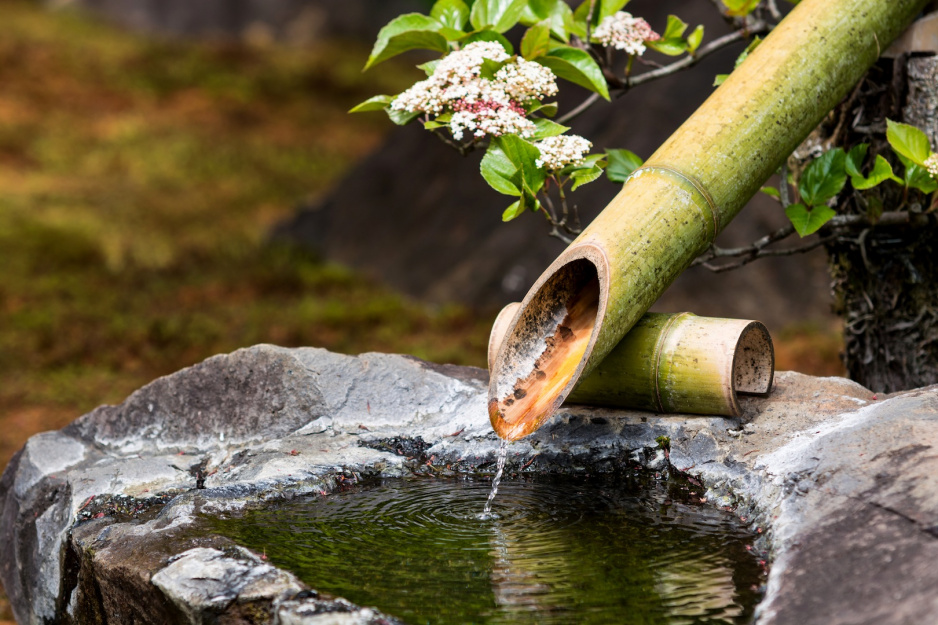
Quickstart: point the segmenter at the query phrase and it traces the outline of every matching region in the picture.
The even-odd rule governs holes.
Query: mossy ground
[[[0,2],[0,273],[0,467],[34,431],[58,427],[101,402],[116,402],[147,381],[218,353],[261,342],[321,346],[341,352],[401,351],[436,361],[483,364],[488,320],[458,308],[431,309],[415,304],[347,270],[293,250],[272,248],[264,243],[269,226],[303,200],[314,198],[378,141],[388,125],[377,116],[349,116],[346,109],[374,92],[398,90],[415,77],[402,65],[363,75],[359,72],[368,50],[355,44],[331,42],[304,50],[163,41],[133,36],[70,13],[46,13],[27,3]]]
[[[29,2],[0,1],[0,468],[34,432],[58,428],[100,403],[115,403],[148,381],[218,353],[265,341],[286,346],[313,345],[349,353],[368,351],[402,352],[441,362],[483,365],[490,318],[455,307],[432,309],[417,305],[343,268],[296,251],[266,246],[266,230],[301,201],[313,199],[378,141],[389,125],[377,115],[349,116],[346,109],[375,93],[394,93],[419,77],[416,69],[388,63],[381,72],[360,73],[368,49],[348,42],[327,42],[304,50],[168,41],[134,36],[69,12],[44,12]],[[12,617],[0,591],[0,623]],[[797,352],[785,365],[799,368]]]

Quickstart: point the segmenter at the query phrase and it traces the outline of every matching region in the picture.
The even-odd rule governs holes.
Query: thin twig
[[[579,105],[575,108],[557,119],[557,123],[563,124],[575,118],[587,110],[598,101],[601,96],[597,93],[593,93],[588,97]]]
[[[884,212],[874,224],[866,215],[835,215],[825,226],[825,231],[830,231],[830,234],[800,246],[780,249],[765,249],[770,245],[791,236],[795,231],[792,225],[785,226],[759,239],[750,245],[738,248],[723,248],[713,245],[703,254],[693,261],[691,266],[701,265],[716,273],[727,271],[743,266],[759,258],[773,256],[786,256],[808,252],[841,236],[841,230],[861,225],[867,226],[861,237],[861,253],[863,253],[862,242],[870,226],[884,227],[897,226],[923,226],[930,222],[933,216],[938,220],[938,216],[923,214],[912,214],[906,211]],[[736,262],[721,264],[714,264],[709,262],[718,258],[738,258]]]
[[[667,76],[694,65],[704,58],[727,46],[747,38],[751,35],[764,33],[770,30],[769,25],[761,22],[758,27],[747,31],[735,31],[712,41],[697,50],[694,55],[689,55],[676,62],[667,65],[661,68],[649,71],[628,79],[626,84],[628,88]]]

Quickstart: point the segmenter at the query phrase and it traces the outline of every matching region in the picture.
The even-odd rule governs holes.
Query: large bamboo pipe
[[[536,281],[511,323],[492,370],[489,391],[489,416],[495,431],[504,438],[515,441],[534,430],[557,409],[583,374],[593,370],[680,273],[701,253],[817,124],[841,100],[886,47],[922,9],[928,0],[802,0],[720,88],[628,179],[615,199]]]
[[[702,317],[686,313],[646,313],[592,372],[582,376],[566,398],[566,402],[646,410],[661,413],[705,414],[738,417],[741,413],[738,394],[765,396],[770,392],[774,379],[774,350],[770,334],[762,323],[751,320]],[[488,347],[488,362],[491,370],[508,326],[521,304],[512,302],[502,310],[493,324]]]

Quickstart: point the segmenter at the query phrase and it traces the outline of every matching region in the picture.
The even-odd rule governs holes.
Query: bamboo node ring
[[[651,172],[660,173],[669,177],[678,179],[693,188],[709,209],[710,222],[712,226],[710,230],[710,239],[708,246],[713,243],[719,230],[719,213],[716,204],[711,195],[700,181],[694,177],[670,166],[662,165],[646,165],[638,168],[629,175],[624,184],[627,184],[633,177],[637,177],[646,172]],[[704,217],[706,220],[706,213]]]

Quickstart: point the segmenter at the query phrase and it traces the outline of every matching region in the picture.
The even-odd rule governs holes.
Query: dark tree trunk
[[[839,199],[839,212],[861,214],[871,211],[909,211],[910,223],[902,225],[879,225],[858,229],[827,244],[835,309],[844,319],[845,363],[850,377],[874,391],[891,392],[938,383],[938,218],[928,209],[931,199],[914,190],[907,194],[896,184],[888,182],[867,192],[845,191]],[[886,117],[925,129],[934,147],[938,134],[938,56],[911,58],[904,56],[892,60],[886,59],[872,69],[857,91],[830,119],[832,142],[844,142],[846,149],[862,142],[871,144],[867,159],[882,153],[898,171],[902,170],[885,139]]]

